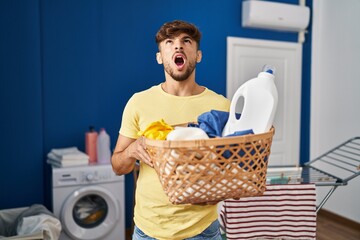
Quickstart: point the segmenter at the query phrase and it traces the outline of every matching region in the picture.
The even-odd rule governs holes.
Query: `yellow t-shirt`
[[[162,188],[157,174],[154,169],[140,162],[140,169],[135,197],[136,199],[136,205],[134,211],[134,220],[136,225],[145,233],[153,238],[174,240],[188,238],[199,234],[208,227],[211,223],[217,219],[217,205],[205,205],[205,206],[185,204],[179,205],[173,205],[169,200]],[[120,134],[130,138],[138,138],[137,133],[144,130],[150,123],[163,119],[168,125],[174,125],[197,121],[198,116],[203,113],[213,110],[229,111],[230,101],[224,97],[208,89],[198,95],[182,97],[172,95],[167,93],[162,90],[161,85],[156,85],[147,90],[134,94],[130,99],[124,109]]]

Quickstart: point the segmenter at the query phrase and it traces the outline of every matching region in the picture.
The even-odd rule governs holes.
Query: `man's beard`
[[[183,81],[189,78],[189,77],[193,72],[194,71],[196,66],[196,62],[189,62],[189,65],[185,72],[182,72],[178,74],[177,75],[171,67],[169,63],[163,65],[165,70],[174,80],[179,81]]]

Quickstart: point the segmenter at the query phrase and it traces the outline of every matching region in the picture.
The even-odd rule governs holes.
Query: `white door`
[[[251,39],[232,37],[227,37],[227,98],[231,99],[237,89],[245,82],[257,76],[265,64],[273,65],[276,69],[275,76],[275,82],[278,92],[278,106],[274,121],[275,133],[273,140],[269,162],[269,165],[296,165],[299,163],[300,133],[300,109],[301,87],[301,72],[302,44],[296,43]],[[242,103],[240,102],[237,110],[241,112]]]

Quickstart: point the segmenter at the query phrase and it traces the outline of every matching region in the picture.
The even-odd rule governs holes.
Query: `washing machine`
[[[110,164],[97,164],[93,165],[61,168],[52,168],[52,184],[53,212],[60,219],[62,226],[62,230],[60,240],[98,240],[96,239],[106,240],[125,239],[125,209],[124,176],[116,176],[114,173]]]

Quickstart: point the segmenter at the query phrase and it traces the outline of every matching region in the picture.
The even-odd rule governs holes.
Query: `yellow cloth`
[[[146,138],[160,140],[165,140],[169,132],[173,130],[174,128],[166,123],[165,122],[162,118],[160,121],[153,122],[150,124],[148,126],[144,131],[140,131],[138,132],[138,136],[145,136]]]
[[[135,223],[143,232],[152,237],[158,239],[169,239],[173,240],[189,238],[200,233],[208,227],[218,217],[217,210],[217,205],[208,205],[204,206],[187,204],[179,205],[174,205],[169,202],[168,198],[162,188],[157,174],[154,169],[141,162],[136,191],[136,205],[134,211],[134,219]],[[212,109],[216,110],[229,111],[230,101],[224,97],[208,89],[200,94],[194,96],[180,97],[168,94],[162,90],[160,84],[147,90],[133,95],[128,102],[124,110],[120,132],[121,135],[134,139],[138,138],[137,132],[145,130],[150,123],[163,119],[168,124],[173,126],[190,122],[196,122],[199,115]]]

